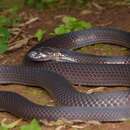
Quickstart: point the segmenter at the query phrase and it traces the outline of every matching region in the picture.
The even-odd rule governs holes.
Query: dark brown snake
[[[130,48],[130,33],[116,29],[106,28],[95,28],[82,31],[74,32],[49,39],[39,44],[30,50],[25,57],[23,64],[19,65],[0,65],[0,83],[3,84],[15,84],[15,83],[28,85],[33,86],[37,86],[46,89],[49,93],[55,100],[59,106],[54,107],[48,106],[43,106],[33,103],[22,96],[18,94],[11,92],[4,91],[0,91],[0,107],[1,111],[6,111],[13,114],[18,117],[21,117],[25,119],[30,119],[35,118],[41,120],[47,119],[48,120],[55,120],[64,118],[70,120],[81,120],[86,121],[90,120],[107,121],[119,121],[126,120],[130,118],[130,90],[113,92],[105,93],[97,93],[89,94],[81,93],[77,91],[73,88],[71,84],[77,84],[91,86],[130,86],[130,56],[98,56],[83,54],[66,49],[74,49],[82,47],[87,45],[91,45],[97,43],[110,43]]]

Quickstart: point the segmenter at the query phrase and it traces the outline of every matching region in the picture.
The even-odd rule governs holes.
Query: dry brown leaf
[[[55,130],[64,130],[66,128],[65,125],[60,125],[62,126],[58,126]]]

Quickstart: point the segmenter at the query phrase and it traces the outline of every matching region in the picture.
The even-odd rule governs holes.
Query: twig
[[[14,36],[9,42],[10,44],[16,41],[16,40],[21,34],[26,27],[30,24],[37,21],[37,20],[40,18],[37,17],[33,18],[27,21],[26,22],[19,25],[17,26],[22,28],[20,30],[17,34],[17,35]]]
[[[98,26],[102,26],[102,27],[110,25],[114,22],[112,21],[108,21],[107,23],[97,24],[95,25]]]
[[[92,5],[98,9],[99,10],[103,10],[105,8],[100,5],[94,2],[92,2]]]
[[[36,18],[33,18],[25,22],[26,23],[19,24],[19,28],[20,27],[26,26],[35,22],[39,20],[39,17],[34,17]]]
[[[25,38],[21,40],[15,42],[14,45],[10,45],[8,49],[8,51],[10,51],[18,49],[24,46],[25,45],[27,45],[29,40],[33,38],[33,36],[31,37]]]

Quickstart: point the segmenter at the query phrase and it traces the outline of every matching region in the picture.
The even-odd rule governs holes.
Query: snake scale
[[[39,120],[45,120],[43,119],[52,120],[62,119],[75,120],[81,120],[85,121],[92,120],[96,120],[104,122],[109,121],[119,121],[126,120],[130,118],[130,90],[123,91],[96,93],[89,94],[78,92],[74,87],[73,89],[72,84],[75,84],[91,86],[130,86],[130,56],[97,56],[89,54],[82,54],[78,52],[72,51],[73,50],[88,45],[92,45],[98,43],[109,43],[130,48],[130,33],[122,30],[111,28],[106,28],[99,27],[91,29],[68,33],[63,35],[53,37],[38,44],[30,50],[26,55],[24,59],[22,64],[16,65],[0,65],[0,84],[22,84],[32,86],[37,86],[41,88],[46,89],[56,102],[58,106],[44,106],[36,104],[30,101],[24,97],[14,92],[4,91],[0,91],[0,110],[8,112],[18,117],[21,117],[27,120],[30,119],[35,118]]]

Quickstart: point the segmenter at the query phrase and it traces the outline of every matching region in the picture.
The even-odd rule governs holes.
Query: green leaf
[[[83,28],[91,28],[92,27],[91,23],[83,21],[79,21],[79,25]]]
[[[71,23],[76,21],[78,20],[74,17],[70,16],[65,16],[64,18],[63,16],[62,22],[66,24]]]
[[[44,35],[46,32],[46,30],[44,30],[38,29],[36,33],[35,32],[35,37],[36,37],[38,41],[42,40]]]
[[[25,0],[25,3],[30,6],[34,7],[38,9],[44,9],[50,6],[51,5],[52,5],[56,2],[58,1],[56,0]]]
[[[5,53],[3,52],[7,51],[8,47],[8,41],[10,33],[9,33],[8,29],[4,28],[0,28],[0,53]]]
[[[1,54],[7,51],[8,46],[6,42],[2,42],[4,43],[0,44],[0,54]]]
[[[33,5],[34,4],[34,0],[28,0],[26,1],[28,5]]]
[[[33,119],[31,123],[23,126],[21,126],[20,130],[42,130],[38,122],[34,119]]]
[[[66,33],[73,31],[83,30],[84,29],[88,29],[92,27],[91,23],[89,22],[84,21],[76,19],[75,17],[67,16],[65,16],[65,18],[64,16],[62,20],[63,24],[61,24],[57,27],[54,29],[54,31],[53,35],[58,35]]]
[[[54,29],[54,34],[59,35],[70,32],[72,30],[63,25],[60,25],[60,26]]]
[[[89,22],[81,21],[76,22],[78,23],[73,24],[73,31],[76,31],[84,29],[88,29],[92,27],[92,26]]]
[[[8,18],[4,16],[0,16],[0,27],[5,26],[7,26],[11,24],[12,23],[10,18]]]
[[[13,8],[8,9],[8,13],[11,15],[8,16],[0,15],[0,27],[9,27],[15,25],[19,22],[21,21],[21,17],[17,15],[18,9],[18,7],[16,6],[11,7]],[[19,7],[19,9],[20,9],[20,8]]]
[[[1,126],[0,125],[0,130],[7,130],[9,129]]]

